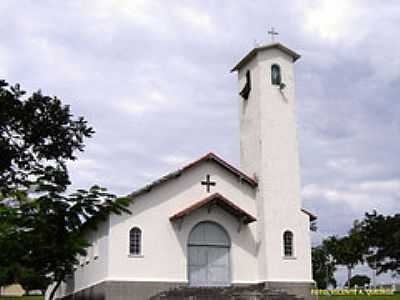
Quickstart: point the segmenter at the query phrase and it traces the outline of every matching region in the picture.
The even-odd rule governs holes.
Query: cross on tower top
[[[280,34],[276,31],[275,30],[274,26],[273,28],[272,26],[270,30],[268,30],[268,34],[269,34],[271,38],[271,42],[274,42],[275,40],[275,35],[279,35]]]

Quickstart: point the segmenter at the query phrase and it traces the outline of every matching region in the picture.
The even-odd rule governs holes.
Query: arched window
[[[282,81],[281,76],[281,70],[279,65],[277,64],[273,64],[271,67],[271,81],[273,85],[280,85]]]
[[[293,256],[293,233],[290,231],[285,231],[283,235],[284,257],[289,257]]]
[[[129,242],[130,240],[129,247],[129,251],[130,255],[141,255],[141,250],[142,244],[141,237],[142,239],[142,234],[141,230],[137,227],[135,227],[131,229],[129,235]]]

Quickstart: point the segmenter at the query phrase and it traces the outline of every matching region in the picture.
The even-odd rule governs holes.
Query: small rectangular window
[[[285,231],[283,235],[284,257],[292,257],[293,255],[293,233],[290,231]]]
[[[282,81],[281,72],[280,66],[276,64],[273,64],[271,67],[271,81],[273,85],[280,85]]]

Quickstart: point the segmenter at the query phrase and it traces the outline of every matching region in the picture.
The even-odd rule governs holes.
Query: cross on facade
[[[275,40],[275,36],[280,34],[276,31],[275,31],[274,27],[270,27],[272,28],[268,31],[268,33],[271,37],[271,42],[274,42]]]
[[[202,181],[201,180],[201,185],[205,185],[206,187],[207,192],[209,193],[210,191],[210,186],[215,186],[216,184],[216,182],[215,181],[211,181],[210,179],[210,175],[208,173],[206,176],[206,180]]]

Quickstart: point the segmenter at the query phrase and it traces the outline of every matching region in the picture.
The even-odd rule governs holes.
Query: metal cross
[[[268,31],[268,33],[271,37],[271,41],[274,42],[275,40],[275,35],[279,35],[280,34],[276,31],[275,31],[274,27],[270,27],[272,28]]]
[[[207,192],[209,193],[210,191],[210,186],[215,186],[216,184],[216,182],[214,181],[210,181],[210,175],[208,174],[206,175],[206,179],[205,181],[201,181],[201,185],[205,185],[206,187]]]

